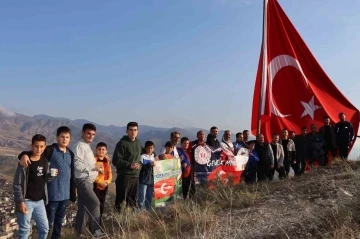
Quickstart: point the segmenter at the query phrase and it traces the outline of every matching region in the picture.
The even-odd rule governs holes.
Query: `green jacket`
[[[116,167],[118,176],[119,175],[127,175],[137,177],[139,176],[140,169],[131,169],[131,165],[135,163],[140,163],[141,158],[142,148],[141,142],[137,139],[134,140],[136,141],[131,141],[129,137],[127,136],[123,136],[121,140],[117,143],[112,159],[112,164]]]

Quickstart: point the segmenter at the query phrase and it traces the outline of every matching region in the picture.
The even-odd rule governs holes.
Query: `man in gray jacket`
[[[83,228],[86,211],[89,216],[89,229],[94,238],[99,238],[105,236],[105,235],[100,228],[100,203],[96,195],[93,190],[93,184],[98,174],[102,172],[102,169],[96,164],[94,155],[90,145],[94,138],[96,133],[96,127],[92,124],[88,123],[83,125],[82,133],[82,137],[79,141],[75,143],[73,152],[75,156],[75,175],[77,187],[78,199],[78,208],[75,223],[75,229],[78,235],[77,236],[84,239]]]
[[[279,134],[274,133],[272,137],[272,141],[270,145],[272,149],[274,157],[274,166],[270,171],[269,180],[271,181],[273,180],[275,171],[277,171],[279,175],[279,179],[283,179],[285,176],[284,163],[283,165],[284,159],[284,150],[282,145],[278,143],[279,141]]]

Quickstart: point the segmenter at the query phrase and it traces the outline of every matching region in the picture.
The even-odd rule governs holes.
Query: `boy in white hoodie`
[[[153,152],[154,152],[154,143],[151,141],[147,141],[145,144],[145,153],[141,155],[141,159],[140,161],[142,165],[142,167],[139,176],[139,184],[138,201],[138,205],[139,209],[143,209],[150,210],[152,202],[152,200],[154,189],[154,179],[153,168],[155,164],[155,156]]]

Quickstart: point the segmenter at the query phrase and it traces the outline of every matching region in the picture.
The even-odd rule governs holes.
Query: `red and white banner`
[[[245,168],[246,164],[248,160],[248,151],[245,147],[240,149],[237,155],[233,155],[232,153],[226,151],[221,148],[214,148],[207,146],[197,146],[194,150],[194,172],[195,180],[196,184],[207,185],[210,187],[213,187],[215,182],[219,179],[222,183],[234,185],[239,184],[241,180],[241,176]]]

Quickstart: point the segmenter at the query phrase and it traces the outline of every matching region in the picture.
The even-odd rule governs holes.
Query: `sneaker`
[[[101,238],[106,236],[106,234],[104,233],[99,229],[94,232],[93,237],[97,238]]]

